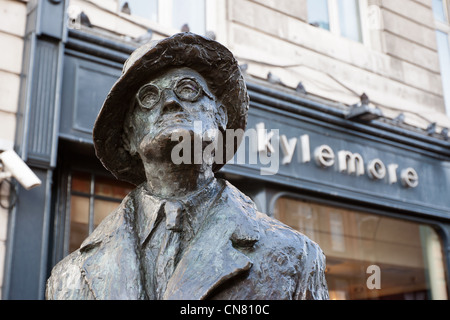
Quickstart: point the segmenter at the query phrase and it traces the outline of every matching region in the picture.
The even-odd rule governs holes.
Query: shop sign
[[[419,184],[419,176],[415,169],[411,167],[402,168],[396,163],[385,163],[379,158],[366,159],[364,155],[348,150],[335,150],[330,146],[326,144],[312,146],[310,142],[310,137],[307,133],[297,137],[288,137],[285,135],[279,135],[279,129],[271,129],[270,133],[265,127],[264,121],[256,125],[256,130],[252,129],[248,129],[245,133],[251,146],[256,146],[256,151],[254,147],[249,149],[253,156],[248,157],[250,164],[256,164],[254,153],[258,153],[261,164],[270,166],[261,168],[261,175],[273,175],[277,173],[280,165],[288,165],[294,162],[302,164],[313,162],[319,167],[326,169],[337,166],[339,172],[357,177],[367,175],[374,180],[383,180],[390,184],[396,184],[400,179],[402,187],[411,188],[416,188]],[[239,152],[244,152],[245,148],[240,148],[237,153],[235,163],[242,163],[243,155]],[[294,154],[297,149],[297,159],[294,159]],[[256,144],[251,140],[256,136]],[[244,145],[246,141],[244,137],[243,141]]]

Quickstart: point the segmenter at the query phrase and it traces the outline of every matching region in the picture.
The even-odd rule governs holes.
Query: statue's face
[[[170,157],[170,149],[179,142],[171,140],[172,135],[183,130],[191,135],[192,140],[197,134],[197,138],[208,136],[208,139],[219,128],[225,128],[227,119],[226,110],[215,98],[209,90],[205,79],[197,72],[189,68],[172,69],[147,83],[140,88],[136,95],[136,106],[131,121],[133,127],[130,131],[132,136],[128,139],[143,160],[148,159],[154,159],[158,157]]]

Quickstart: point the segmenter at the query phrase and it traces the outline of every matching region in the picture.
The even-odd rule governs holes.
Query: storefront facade
[[[250,75],[245,75],[250,98],[250,112],[243,142],[236,156],[216,175],[228,180],[253,199],[259,210],[302,232],[320,245],[327,258],[327,278],[331,299],[448,299],[450,266],[450,200],[448,193],[450,178],[450,141],[435,135],[428,135],[394,120],[383,117],[352,116],[350,110],[337,103],[300,93]],[[28,12],[29,18],[42,21],[36,29],[29,28],[25,53],[30,64],[24,67],[28,81],[24,87],[26,97],[18,113],[17,150],[43,182],[41,187],[28,191],[18,188],[18,202],[10,214],[2,298],[10,299],[44,299],[45,282],[53,266],[65,256],[77,248],[84,239],[134,186],[118,182],[101,165],[95,156],[92,140],[92,127],[106,94],[121,73],[123,63],[137,45],[85,29],[68,28],[64,14],[67,4],[48,1]],[[62,19],[45,20],[51,16],[58,16]]]
[[[256,139],[264,141],[264,147],[273,150],[270,161],[263,156],[257,164],[245,165],[236,164],[225,167],[225,176],[229,173],[239,177],[236,183],[245,177],[256,182],[242,182],[243,191],[249,185],[264,186],[248,191],[263,211],[302,232],[321,245],[327,257],[327,277],[331,299],[447,299],[448,286],[446,278],[449,254],[447,250],[449,200],[446,196],[449,175],[448,148],[432,144],[430,140],[424,142],[419,136],[411,137],[411,132],[404,131],[395,126],[373,121],[369,124],[347,119],[335,109],[271,90],[253,83],[248,83],[252,104],[249,121],[249,127],[264,129]],[[271,128],[277,128],[278,132],[268,139]],[[378,286],[374,282],[378,273]]]

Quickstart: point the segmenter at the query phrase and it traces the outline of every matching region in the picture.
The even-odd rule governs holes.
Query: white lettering
[[[384,178],[386,174],[386,168],[383,162],[379,159],[373,159],[368,165],[368,169],[369,175],[372,179],[376,180],[380,180]]]
[[[210,316],[211,317],[214,311],[214,307],[201,307],[191,306],[188,303],[186,307],[181,307],[180,312],[180,314],[185,315],[207,315],[209,319]]]
[[[367,268],[366,272],[367,274],[371,274],[373,275],[369,276],[366,282],[367,288],[370,290],[377,289],[381,289],[381,270],[379,266],[375,265],[372,265]]]
[[[419,182],[419,178],[417,172],[412,168],[406,168],[408,169],[404,169],[401,173],[401,177],[402,183],[405,187],[411,188],[414,188],[418,186]]]
[[[201,122],[197,120],[194,124],[194,140],[192,145],[191,134],[185,130],[174,131],[170,140],[179,142],[172,150],[171,156],[174,164],[191,164],[193,159],[194,164],[207,163],[223,164],[225,159],[232,159],[227,162],[233,164],[258,164],[258,157],[260,164],[269,166],[260,168],[260,175],[274,175],[278,173],[281,155],[282,165],[287,165],[291,163],[298,143],[297,158],[298,163],[307,163],[311,161],[311,153],[310,138],[308,134],[301,135],[297,138],[289,138],[285,135],[279,135],[279,130],[271,129],[269,133],[263,122],[258,123],[255,129],[251,128],[246,130],[239,129],[235,130],[227,129],[225,138],[221,131],[213,129],[207,130],[204,134]],[[338,171],[357,176],[363,176],[367,168],[369,178],[376,180],[384,180],[390,184],[396,184],[399,180],[397,176],[398,164],[392,163],[387,166],[378,158],[370,161],[366,168],[361,154],[346,150],[341,150],[337,152],[338,162]],[[313,156],[317,165],[324,168],[328,168],[334,166],[336,160],[334,150],[329,146],[324,144],[314,149]],[[413,168],[408,168],[401,171],[400,176],[401,184],[407,188],[416,188],[419,184],[419,175]],[[249,150],[248,159],[246,156]],[[236,149],[240,143],[240,148]]]
[[[364,163],[363,159],[361,155],[357,153],[352,153],[348,151],[338,151],[339,172],[340,171],[342,172],[347,171],[348,174],[352,174],[355,173],[357,177],[358,176],[364,175],[365,170],[364,169]]]
[[[255,314],[258,315],[262,314],[269,315],[269,305],[252,305],[238,304],[236,305],[232,304],[228,304],[230,305],[226,305],[224,309],[224,313],[228,315],[251,315]]]
[[[389,164],[388,167],[389,183],[392,184],[397,183],[397,175],[396,171],[398,167],[398,165],[396,164]]]
[[[256,126],[257,136],[257,143],[258,149],[257,147],[258,152],[262,152],[267,153],[267,151],[273,153],[275,150],[270,141],[274,133],[272,129],[270,133],[267,133],[267,130],[265,129],[265,125],[262,121],[262,123],[258,123]]]
[[[171,141],[178,141],[179,143],[172,149],[171,154],[171,158],[174,164],[178,165],[182,163],[185,164],[191,164],[191,136],[187,130],[177,130],[176,132],[172,133],[171,137]]]
[[[254,129],[249,129],[245,131],[241,129],[232,130],[228,129],[226,131],[226,158],[229,159],[234,155],[233,161],[229,162],[232,163],[242,164],[246,163],[246,145],[248,140],[249,146],[249,155],[248,164],[257,164],[257,147],[258,142],[257,131]],[[240,146],[235,154],[235,152],[235,145],[240,144]],[[233,143],[236,137],[236,144]],[[234,159],[235,157],[236,161]]]
[[[303,162],[301,163],[306,163],[311,161],[310,148],[310,144],[309,135],[305,134],[300,137],[301,146],[302,147],[298,149],[301,150],[301,158],[299,153],[299,161]]]
[[[292,138],[288,141],[286,136],[282,135],[280,138],[281,146],[284,156],[282,160],[282,164],[288,164],[291,162],[297,142],[297,138]]]
[[[203,159],[204,163],[208,163],[208,164],[212,165],[214,161],[218,160],[218,155],[223,153],[223,140],[218,137],[223,135],[221,133],[218,129],[210,129],[206,131],[203,140],[203,144],[206,140],[212,142],[206,146],[203,151]]]
[[[279,167],[279,155],[274,152],[259,152],[259,159],[261,164],[266,165],[270,164],[270,167],[263,167],[259,170],[261,175],[274,175],[278,173]],[[280,142],[279,134],[279,130],[273,129],[270,134],[270,137],[274,136],[271,142],[271,147],[275,148],[275,150],[279,150],[279,140]]]
[[[202,121],[194,121],[194,129],[193,127],[194,133],[194,139],[193,143],[194,155],[194,164],[201,164],[202,162],[203,150],[202,146],[203,140],[203,130]]]
[[[333,151],[330,147],[326,145],[323,145],[315,149],[314,154],[315,159],[317,164],[323,167],[330,167],[334,165],[335,160],[335,156]]]

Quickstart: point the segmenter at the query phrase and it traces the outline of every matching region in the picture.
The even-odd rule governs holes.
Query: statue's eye
[[[140,105],[144,108],[150,109],[155,106],[155,104],[159,101],[160,97],[160,93],[158,88],[156,86],[149,84],[147,84],[140,89],[137,95],[137,99],[138,99]]]
[[[197,100],[201,93],[202,89],[201,87],[196,81],[192,79],[187,78],[179,81],[176,86],[175,91],[175,92],[179,99],[192,102]]]

